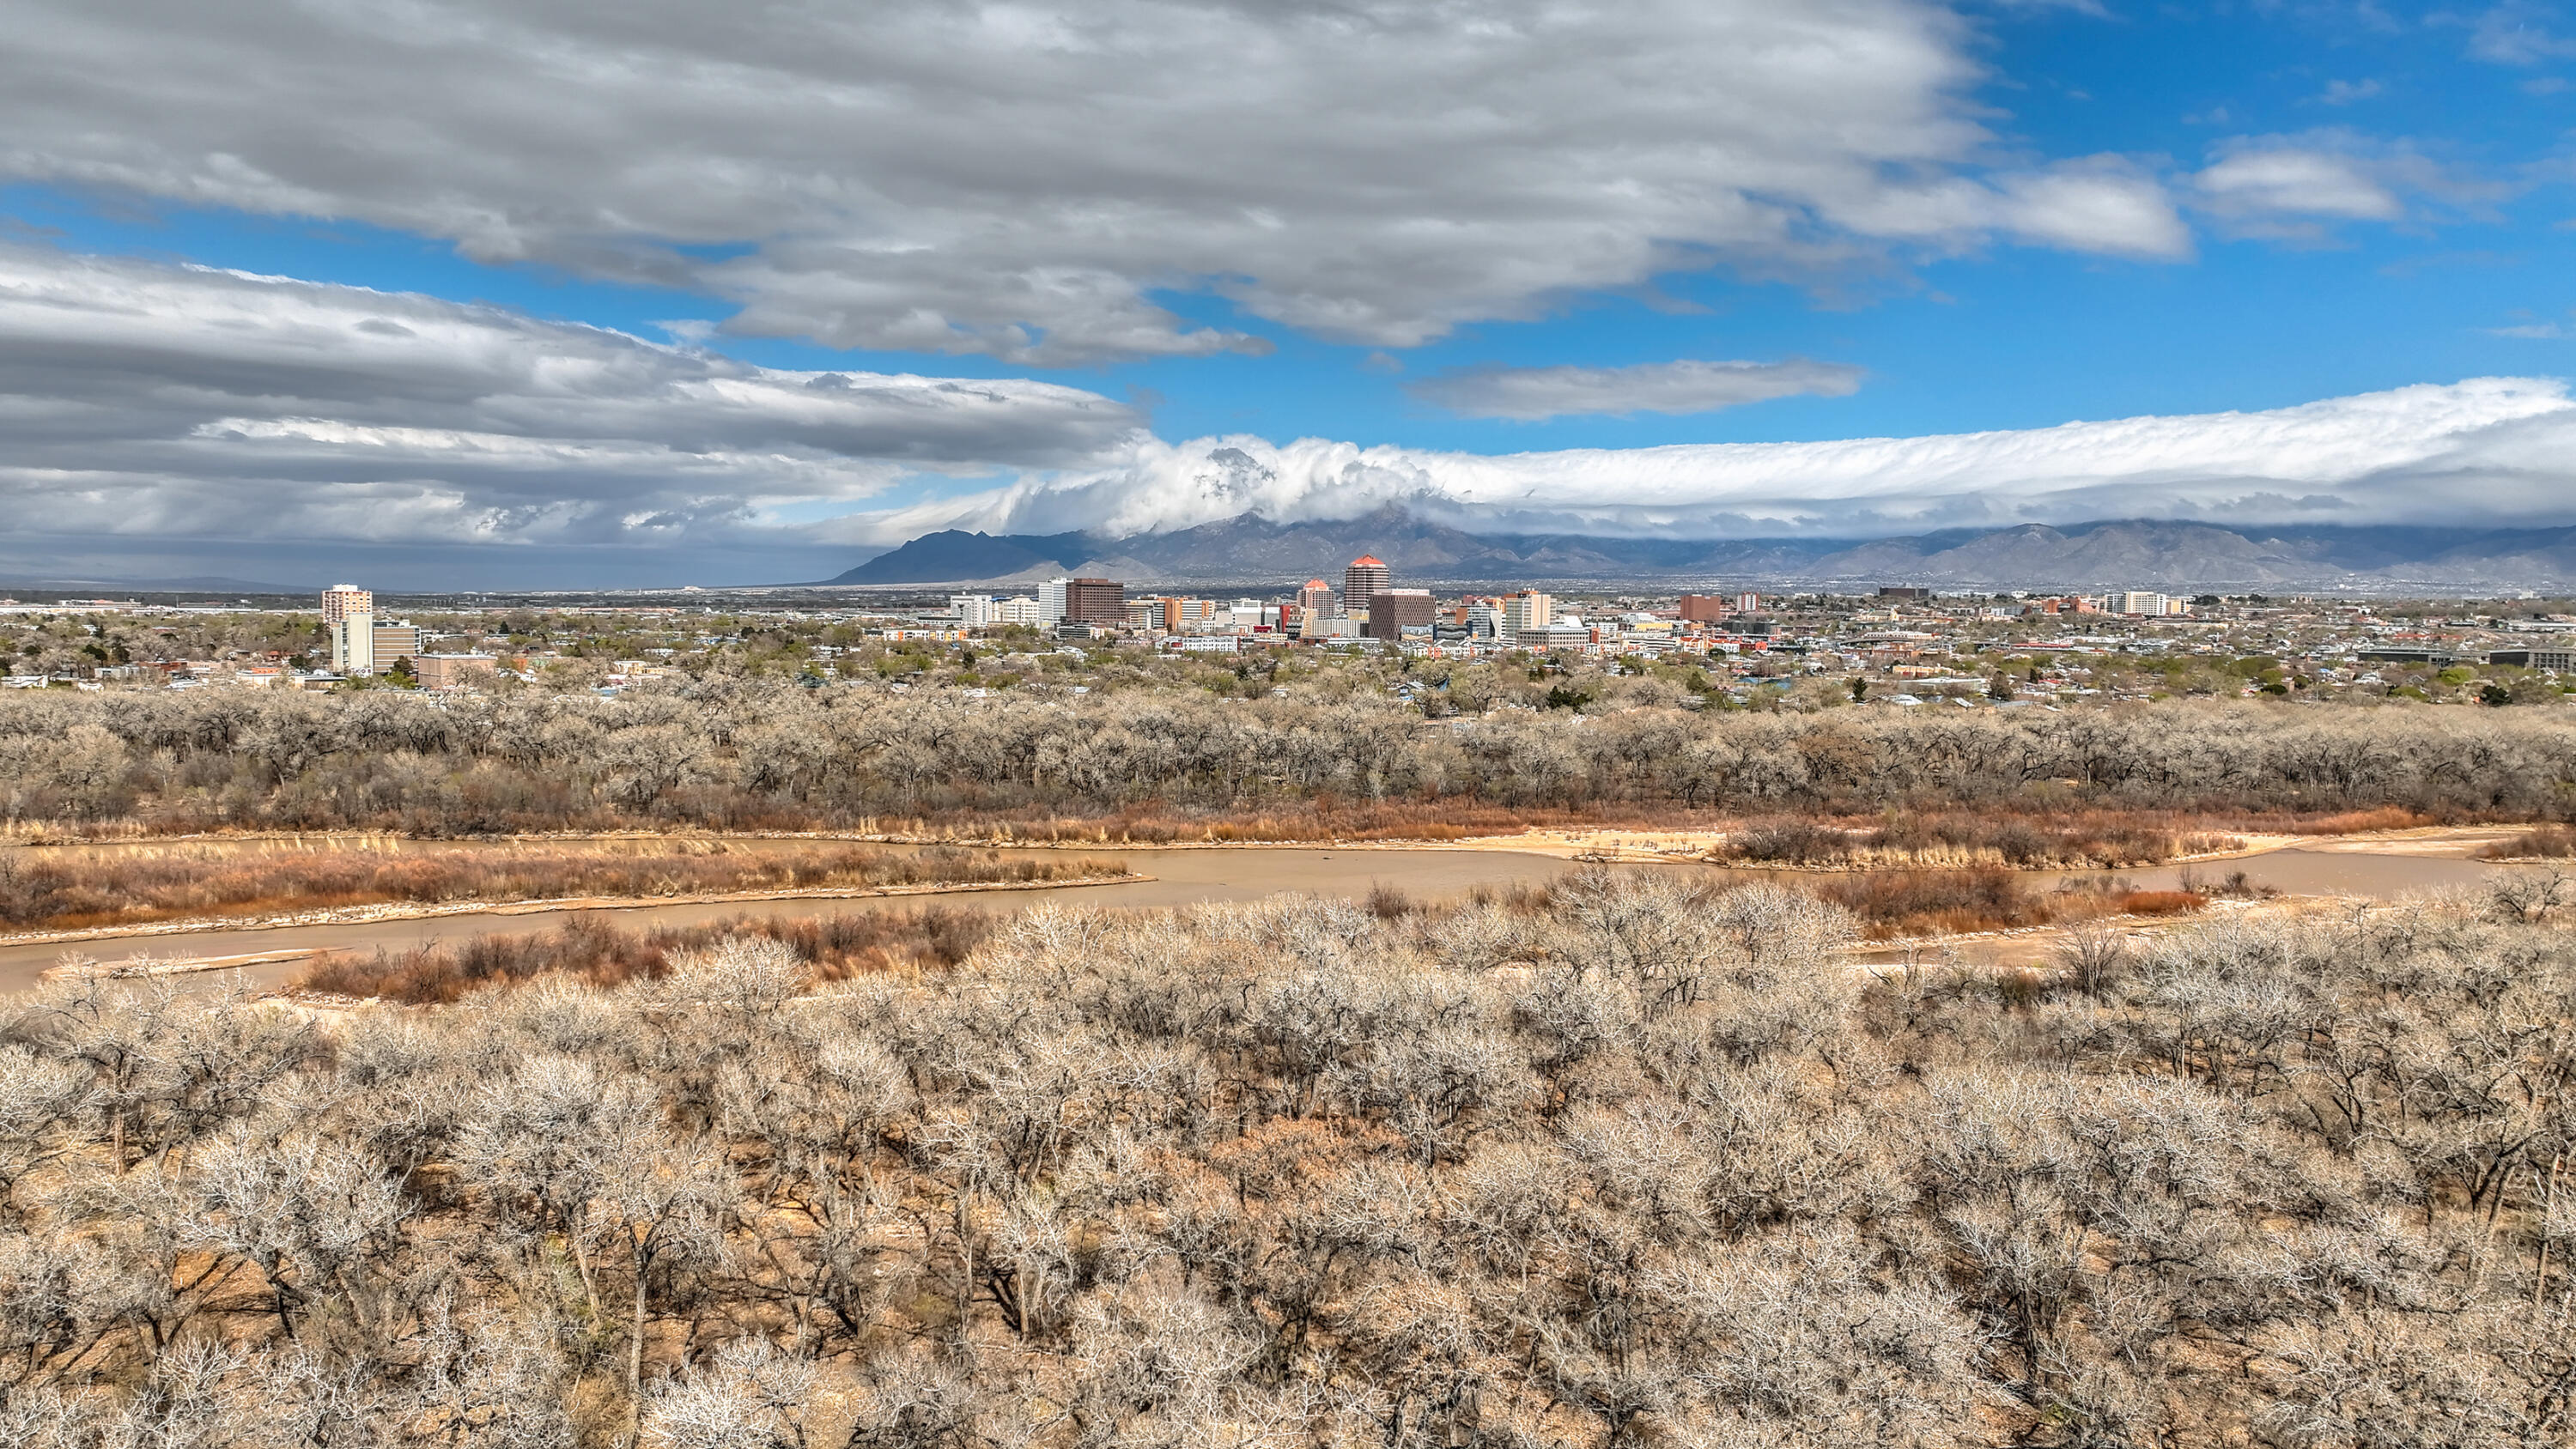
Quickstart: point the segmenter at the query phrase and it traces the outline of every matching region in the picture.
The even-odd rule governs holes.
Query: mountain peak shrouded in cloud
[[[2141,516],[2246,522],[2557,521],[2576,516],[2576,403],[2556,380],[2491,378],[2411,387],[2263,412],[2119,419],[2021,431],[1800,443],[1724,444],[1476,455],[1309,439],[1278,446],[1250,437],[1175,443],[1140,436],[1112,467],[1028,478],[978,498],[926,505],[879,520],[889,540],[939,523],[1002,532],[1055,532],[1084,527],[1121,535],[1187,527],[1250,511],[1281,521],[1348,517],[1394,502],[1448,521],[1503,528],[1699,536],[1900,533],[1932,528]]]

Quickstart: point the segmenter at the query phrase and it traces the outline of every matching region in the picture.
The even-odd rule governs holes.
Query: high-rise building
[[[374,617],[370,609],[344,613],[328,625],[332,672],[348,677],[372,676],[376,671]]]
[[[1391,570],[1384,562],[1371,555],[1363,555],[1346,566],[1343,596],[1344,611],[1354,615],[1364,615],[1372,595],[1391,587]]]
[[[1093,624],[1118,625],[1126,623],[1127,613],[1123,585],[1114,581],[1095,578],[1075,578],[1063,581],[1064,596],[1062,617],[1068,621]]]
[[[1727,601],[1720,596],[1687,594],[1679,599],[1678,615],[1681,620],[1689,622],[1714,622],[1724,617],[1727,611]]]
[[[1427,633],[1434,620],[1435,612],[1434,602],[1429,592],[1421,589],[1382,589],[1368,597],[1368,636],[1384,641],[1399,641],[1406,632]]]
[[[321,593],[322,618],[325,625],[335,624],[351,613],[373,613],[372,592],[350,584],[337,584]]]
[[[1757,593],[1747,592],[1736,596],[1735,606],[1737,612],[1748,614],[1759,612],[1761,599]]]
[[[1335,597],[1331,588],[1320,578],[1309,580],[1299,592],[1296,601],[1300,614],[1331,615],[1335,608]]]
[[[1552,597],[1542,592],[1523,590],[1506,597],[1503,601],[1501,639],[1507,642],[1517,640],[1522,631],[1546,628],[1554,619]]]
[[[962,627],[973,628],[988,627],[995,622],[995,601],[991,595],[956,595],[949,598],[950,609],[959,615]]]
[[[1042,624],[1051,627],[1067,618],[1067,591],[1070,579],[1059,577],[1044,582],[1039,586],[1038,601]]]

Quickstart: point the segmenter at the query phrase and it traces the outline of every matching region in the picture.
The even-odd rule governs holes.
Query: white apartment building
[[[2158,593],[2141,591],[2128,591],[2115,596],[2116,612],[2126,615],[2161,616],[2181,615],[2187,612],[2187,602]]]
[[[369,610],[346,612],[328,624],[332,672],[346,677],[372,676],[376,671],[374,644],[375,633],[373,612]]]
[[[990,627],[995,621],[995,600],[990,595],[956,595],[949,598],[950,611],[958,615],[961,625],[970,628]]]
[[[1553,601],[1550,595],[1532,590],[1522,590],[1505,598],[1502,605],[1501,638],[1516,639],[1526,631],[1544,629],[1554,622]]]
[[[1029,596],[1017,596],[994,602],[992,622],[996,624],[1051,625],[1060,619],[1060,614],[1046,618],[1044,608],[1039,599]]]

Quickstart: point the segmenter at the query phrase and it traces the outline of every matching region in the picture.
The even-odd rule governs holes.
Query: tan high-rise
[[[372,592],[349,584],[338,584],[324,591],[321,596],[321,612],[324,625],[335,624],[352,613],[373,614]]]

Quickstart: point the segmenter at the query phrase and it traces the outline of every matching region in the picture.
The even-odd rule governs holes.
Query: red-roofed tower
[[[1363,555],[1350,563],[1346,570],[1343,597],[1346,610],[1354,614],[1365,614],[1368,601],[1373,594],[1387,590],[1391,584],[1391,570],[1383,561],[1371,555]]]

